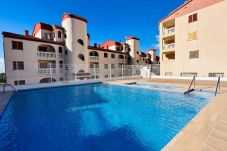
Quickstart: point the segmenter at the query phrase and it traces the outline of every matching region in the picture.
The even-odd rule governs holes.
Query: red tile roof
[[[140,57],[147,57],[147,54],[143,52],[141,52]]]
[[[87,19],[84,18],[77,15],[66,13],[65,12],[62,18],[62,22],[63,21],[68,18],[72,18],[80,20],[87,23],[88,22]]]
[[[10,38],[25,40],[39,42],[48,43],[53,44],[64,45],[64,42],[57,42],[49,40],[43,39],[38,38],[30,35],[23,35],[7,32],[2,32],[3,37]]]
[[[123,45],[119,42],[111,41],[107,40],[107,41],[103,43],[103,44],[99,47],[104,48],[112,46],[119,46]]]
[[[32,35],[33,35],[37,34],[40,29],[42,29],[52,31],[52,29],[53,29],[51,25],[40,22],[41,23],[36,23],[34,27]]]
[[[107,49],[100,48],[92,46],[88,46],[88,50],[89,49],[100,51],[108,52],[122,54],[129,54],[126,52],[121,52]]]

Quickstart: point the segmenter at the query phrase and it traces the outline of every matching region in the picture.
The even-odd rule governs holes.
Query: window
[[[123,68],[124,64],[120,63],[118,65],[119,68]]]
[[[115,67],[115,65],[113,64],[111,64],[111,69],[114,69]]]
[[[223,77],[224,77],[224,73],[209,73],[209,77],[220,77],[218,76]]]
[[[137,60],[138,65],[139,64],[139,60]]]
[[[104,58],[108,58],[108,53],[104,53]]]
[[[77,41],[80,45],[84,46],[84,43],[82,39],[78,39]]]
[[[105,78],[108,78],[110,76],[106,75],[105,74]]]
[[[62,36],[62,34],[59,30],[58,32],[58,38],[61,38]]]
[[[197,51],[190,51],[189,54],[189,59],[194,59],[199,58],[199,50],[195,50]]]
[[[197,74],[199,73],[189,72],[183,72],[182,71],[181,76],[186,77],[191,77],[199,75]]]
[[[197,12],[196,14],[190,15],[188,18],[188,22],[191,23],[197,21],[198,21],[198,17]]]
[[[18,81],[14,81],[14,84],[15,86],[20,85],[25,85],[25,80],[20,80]]]
[[[66,49],[65,51],[65,55],[68,55],[68,53]]]
[[[138,54],[139,54],[138,50],[137,53]]]
[[[59,67],[62,68],[63,68],[63,61],[59,61]]]
[[[23,50],[23,43],[21,42],[16,41],[12,41],[12,49],[19,50]]]
[[[196,39],[198,39],[197,32],[191,32],[193,33],[188,33],[188,41],[198,40]]]
[[[67,34],[65,32],[64,37],[65,38],[67,38]]]
[[[116,47],[116,51],[120,51],[120,47]]]
[[[62,47],[59,47],[59,52],[61,55],[62,51]]]
[[[108,64],[104,64],[104,68],[107,69],[108,69]]]
[[[78,57],[80,60],[85,61],[85,59],[83,54],[79,54]]]
[[[115,54],[111,54],[111,58],[115,58]]]
[[[165,72],[165,76],[173,76],[173,73],[171,72]]]
[[[48,33],[44,33],[44,39],[49,39]]]
[[[24,62],[14,61],[13,64],[13,70],[24,70]]]

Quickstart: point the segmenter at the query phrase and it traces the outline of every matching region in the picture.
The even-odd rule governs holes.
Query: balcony
[[[90,60],[93,61],[98,61],[99,60],[99,56],[90,56]]]
[[[99,74],[99,70],[100,72],[99,68],[90,68],[91,74]]]
[[[39,68],[38,70],[38,74],[41,75],[45,75],[56,74],[56,68]]]
[[[166,36],[171,35],[175,33],[175,27],[171,27],[173,28],[164,29],[163,32],[163,36]]]
[[[56,57],[56,53],[52,52],[44,52],[38,51],[37,54],[38,57],[51,58],[55,58]]]
[[[126,59],[118,58],[119,63],[120,62],[124,62],[125,60]]]
[[[169,50],[173,50],[175,47],[175,43],[170,43],[172,44],[164,44],[162,48],[164,51]]]

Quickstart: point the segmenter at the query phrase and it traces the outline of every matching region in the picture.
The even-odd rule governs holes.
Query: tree
[[[0,73],[0,83],[5,83],[6,82],[6,78],[5,73]]]

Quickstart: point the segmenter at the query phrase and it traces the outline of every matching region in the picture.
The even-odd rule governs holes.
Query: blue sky
[[[97,0],[93,1],[89,0],[39,0],[35,1],[27,0],[6,0],[1,2],[0,9],[0,32],[5,31],[23,34],[25,28],[27,29],[32,33],[33,25],[38,22],[43,22],[51,24],[61,24],[61,18],[64,12],[76,14],[88,19],[88,31],[91,36],[91,43],[103,43],[106,39],[115,40],[120,40],[124,41],[125,36],[135,36],[141,38],[141,50],[146,52],[148,48],[155,48],[158,43],[157,39],[158,31],[158,21],[161,19],[186,0],[123,0]],[[3,55],[2,36],[0,36],[0,72],[4,71],[2,61],[3,63]]]

